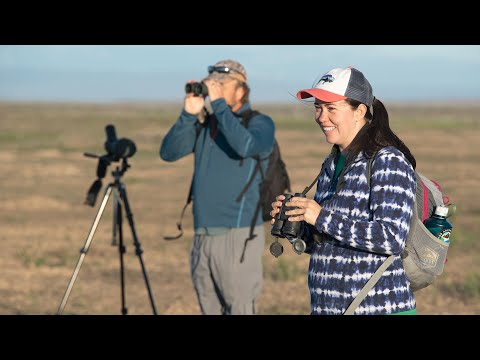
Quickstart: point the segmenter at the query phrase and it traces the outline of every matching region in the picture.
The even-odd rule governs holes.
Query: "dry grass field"
[[[56,314],[107,185],[113,178],[110,173],[119,163],[110,165],[94,208],[83,204],[87,191],[96,177],[97,159],[84,157],[84,151],[104,155],[105,125],[114,123],[118,136],[132,139],[137,144],[137,152],[129,161],[131,168],[123,175],[139,241],[144,251],[142,255],[158,314],[200,314],[189,273],[188,257],[192,236],[191,206],[184,217],[185,236],[179,240],[167,243],[162,237],[176,233],[176,223],[188,192],[192,171],[192,155],[172,164],[159,159],[158,150],[162,139],[179,114],[181,104],[52,104],[0,103],[0,228],[0,270],[0,314]],[[454,225],[446,270],[435,284],[416,293],[419,314],[480,314],[480,213],[480,105],[450,106],[427,104],[411,106],[386,103],[390,113],[391,126],[410,148],[416,157],[419,170],[439,182],[457,207],[457,214],[450,220]],[[66,305],[64,314],[121,314],[120,267],[118,247],[111,245],[112,229],[112,200],[110,198]],[[313,180],[330,148],[314,121],[311,109],[296,103],[287,106],[254,104],[254,108],[271,115],[277,125],[277,138],[293,183],[292,191],[302,190]],[[270,255],[268,247],[272,241],[269,224],[265,224],[267,235],[264,257],[264,287],[258,303],[259,314],[309,314],[309,296],[307,283],[308,255],[295,255],[284,241],[285,253],[277,259]],[[126,306],[129,314],[152,314],[144,279],[128,225],[124,220]]]

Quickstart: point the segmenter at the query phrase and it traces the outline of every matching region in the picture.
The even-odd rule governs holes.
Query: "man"
[[[268,165],[268,158],[274,146],[274,123],[270,117],[258,113],[251,117],[247,128],[241,123],[251,111],[245,67],[233,60],[223,60],[208,68],[209,74],[202,82],[207,88],[212,114],[208,114],[205,105],[205,97],[195,92],[187,92],[180,116],[163,140],[160,150],[160,157],[166,161],[175,161],[193,152],[195,156],[192,192],[195,235],[191,251],[190,263],[192,280],[198,299],[202,314],[255,314],[255,301],[262,287],[262,260],[265,238],[261,213],[257,211],[261,173],[257,171],[247,191],[242,194],[243,189],[252,176],[259,156],[264,172]],[[250,232],[250,224],[254,225],[254,237]]]

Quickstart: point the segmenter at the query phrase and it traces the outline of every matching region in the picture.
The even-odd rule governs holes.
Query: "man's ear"
[[[236,88],[235,95],[236,101],[240,102],[245,94],[245,90],[243,86],[239,86]]]

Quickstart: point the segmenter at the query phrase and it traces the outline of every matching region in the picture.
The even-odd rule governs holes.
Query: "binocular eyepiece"
[[[302,193],[288,194],[284,193],[285,198],[282,202],[282,205],[279,212],[275,217],[275,221],[271,230],[271,235],[277,238],[275,242],[270,245],[270,252],[276,257],[280,256],[283,252],[283,246],[278,241],[278,238],[285,238],[290,242],[295,253],[300,254],[307,250],[307,245],[305,241],[299,237],[302,223],[299,221],[287,221],[290,215],[286,215],[285,212],[296,208],[284,205],[294,197],[307,197]]]
[[[192,83],[187,83],[185,86],[185,91],[188,95],[188,93],[192,93],[197,96],[201,96],[204,97],[208,96],[208,89],[206,85],[202,82],[196,82]]]

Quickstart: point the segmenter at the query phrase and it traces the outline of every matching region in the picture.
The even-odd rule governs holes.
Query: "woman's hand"
[[[322,208],[315,200],[299,197],[293,197],[284,205],[291,207],[296,207],[296,209],[290,210],[285,212],[285,215],[293,215],[288,218],[289,221],[304,221],[314,226]],[[272,203],[272,206],[276,203]]]
[[[271,224],[273,225],[275,221],[275,217],[277,213],[278,214],[282,205],[282,201],[286,198],[285,197],[284,195],[280,195],[276,197],[276,201],[271,204],[273,210],[269,213],[272,217]]]

